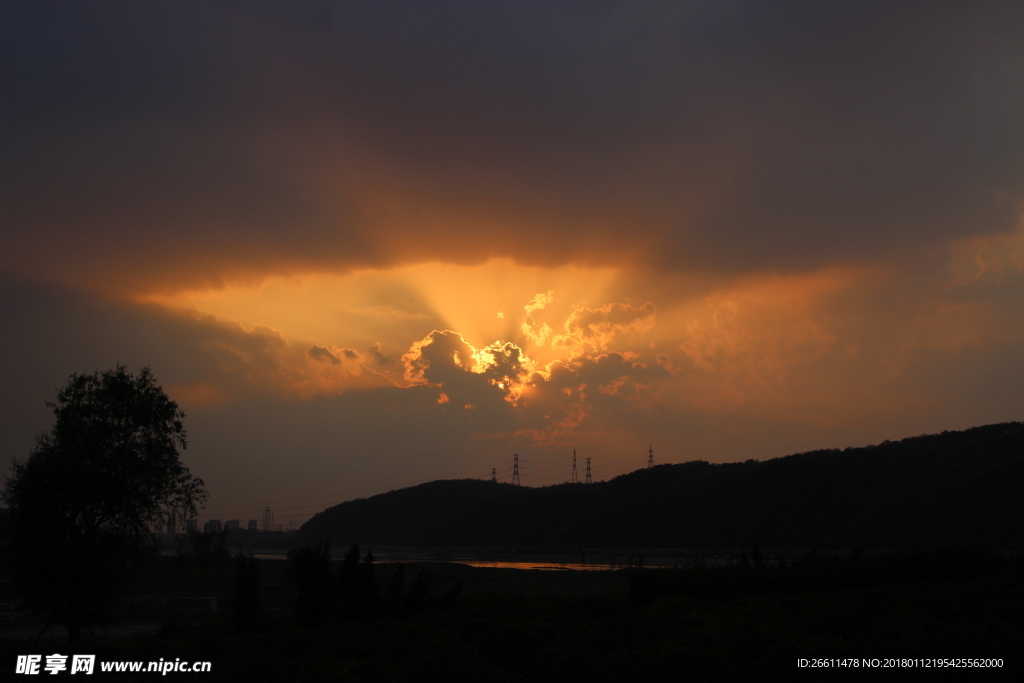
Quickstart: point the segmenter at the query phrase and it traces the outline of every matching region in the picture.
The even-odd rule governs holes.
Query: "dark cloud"
[[[671,376],[671,363],[665,355],[647,359],[634,352],[615,352],[597,355],[578,355],[569,361],[555,361],[545,368],[539,368],[512,342],[498,342],[477,350],[455,332],[434,330],[404,356],[407,380],[439,390],[437,402],[442,413],[456,412],[471,407],[476,412],[479,431],[526,434],[541,441],[575,438],[582,433],[594,434],[629,423],[636,412],[649,409],[659,393],[655,384]]]
[[[578,357],[570,361],[554,362],[546,374],[533,374],[528,383],[528,388],[519,403],[523,416],[523,429],[543,440],[572,438],[577,434],[597,434],[635,423],[637,413],[648,411],[657,395],[656,382],[670,378],[671,372],[660,362],[641,362],[637,353],[615,353]]]
[[[414,344],[412,350],[402,358],[406,364],[405,376],[410,382],[432,385],[450,385],[458,383],[459,379],[473,372],[476,363],[473,347],[465,341],[460,333],[450,330],[439,331],[435,329],[423,340]]]
[[[5,268],[119,286],[142,283],[151,289],[315,268],[352,267],[434,259],[467,262],[502,254],[530,263],[646,261],[664,268],[793,268],[890,257],[957,235],[1007,229],[1024,194],[1023,7],[1011,2],[804,3],[384,3],[308,4],[165,4],[5,4],[0,30],[6,54],[0,115],[0,199],[5,213]]]
[[[376,342],[373,346],[369,348],[367,352],[374,363],[380,366],[387,366],[392,364],[396,361],[382,353],[380,342]]]
[[[413,344],[409,352],[403,356],[406,379],[415,385],[422,384],[435,390],[432,395],[437,405],[437,410],[451,422],[471,421],[479,432],[504,432],[514,428],[517,420],[511,398],[512,387],[498,383],[519,367],[519,354],[511,343],[495,349],[495,365],[484,368],[482,354],[465,340],[459,332],[434,330],[422,340]]]
[[[328,362],[335,365],[339,365],[341,361],[328,349],[321,346],[314,345],[307,349],[306,353],[308,357],[314,360],[322,362]]]

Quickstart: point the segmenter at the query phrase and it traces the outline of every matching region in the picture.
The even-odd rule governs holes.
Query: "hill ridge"
[[[1024,423],[1011,422],[915,436],[865,447],[814,450],[766,460],[714,464],[701,460],[643,468],[602,482],[531,487],[468,479],[437,480],[335,505],[314,517],[301,527],[296,543],[329,540],[343,544],[427,546],[642,547],[745,547],[755,544],[768,547],[904,549],[942,547],[978,547],[996,550],[1024,550],[1024,534],[1018,522],[1024,518]]]

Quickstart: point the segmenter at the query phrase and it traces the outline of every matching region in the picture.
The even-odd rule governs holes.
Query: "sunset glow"
[[[71,373],[145,364],[188,414],[189,466],[211,484],[211,516],[242,518],[271,503],[299,522],[330,503],[436,477],[508,477],[512,453],[523,455],[525,483],[563,482],[573,448],[592,457],[600,479],[641,467],[652,444],[660,462],[746,460],[1020,418],[1024,340],[1024,150],[1021,40],[997,15],[944,4],[887,14],[856,7],[857,22],[826,10],[814,21],[788,7],[690,10],[674,4],[553,7],[480,6],[469,13],[413,3],[396,12],[371,4],[336,8],[337,21],[312,23],[307,7],[180,6],[158,23],[141,8],[79,8],[94,29],[83,33],[22,7],[0,28],[10,56],[2,127],[4,342],[4,463],[27,452],[49,418],[44,403]]]

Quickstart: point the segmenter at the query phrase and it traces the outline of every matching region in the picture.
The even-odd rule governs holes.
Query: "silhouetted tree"
[[[364,558],[360,561],[360,547],[354,543],[345,554],[339,574],[340,582],[342,615],[346,618],[366,619],[373,617],[377,609],[378,595],[373,565],[374,559],[372,553],[368,550]]]
[[[343,556],[343,561],[341,569],[343,579],[349,576],[354,576],[358,571],[361,551],[357,543],[353,543]]]
[[[371,551],[368,550],[364,557],[361,570],[361,578],[360,603],[359,608],[362,617],[367,618],[372,617],[375,615],[379,605],[379,593],[377,585],[374,564],[374,557]]]
[[[317,625],[325,623],[333,615],[336,601],[336,585],[330,566],[330,544],[317,544],[310,546],[302,546],[291,550],[288,555],[292,573],[298,593],[298,614],[300,622],[307,625]]]
[[[2,497],[10,512],[10,550],[17,574],[30,596],[53,611],[66,614],[69,639],[78,641],[83,620],[91,618],[128,574],[153,530],[172,516],[181,519],[192,515],[207,496],[202,480],[192,476],[179,459],[179,450],[186,447],[183,411],[157,385],[148,366],[135,375],[119,364],[114,370],[90,374],[73,374],[54,402],[46,402],[57,420],[50,431],[41,435],[27,459],[12,462],[12,476],[6,479]]]

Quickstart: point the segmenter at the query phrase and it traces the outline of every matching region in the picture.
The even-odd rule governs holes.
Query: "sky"
[[[298,523],[337,502],[439,478],[472,477],[510,481],[516,452],[524,486],[568,481],[574,449],[600,481],[654,462],[757,460],[1018,419],[1024,402],[1024,5],[1018,2],[340,2],[41,2],[0,3],[0,471],[28,453],[53,420],[45,405],[72,373],[149,365],[162,388],[185,410],[189,444],[181,457],[211,492],[201,519],[259,519],[268,505],[279,524]]]

